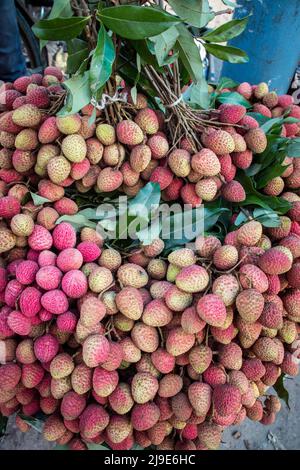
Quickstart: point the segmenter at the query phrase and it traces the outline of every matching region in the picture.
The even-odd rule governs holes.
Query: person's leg
[[[7,81],[12,81],[21,76],[26,74],[26,70],[25,61],[21,49],[21,45],[18,27],[14,0],[1,0],[0,3],[0,80]]]

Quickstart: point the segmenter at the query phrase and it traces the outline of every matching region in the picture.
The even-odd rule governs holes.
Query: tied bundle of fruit
[[[136,444],[143,448],[153,445],[159,450],[194,450],[215,449],[219,447],[223,430],[248,418],[266,425],[272,424],[281,407],[280,400],[267,390],[275,384],[282,373],[292,376],[298,375],[297,342],[299,335],[300,288],[299,277],[300,238],[294,231],[291,218],[283,215],[280,227],[264,229],[258,221],[252,220],[227,234],[223,244],[213,235],[196,237],[195,250],[180,248],[164,256],[165,242],[158,238],[148,245],[136,248],[124,256],[115,249],[104,246],[104,241],[93,228],[84,227],[78,236],[72,225],[66,222],[55,224],[57,212],[50,203],[42,203],[33,210],[20,204],[19,199],[11,194],[1,199],[0,212],[2,219],[0,230],[1,263],[0,272],[0,337],[5,347],[5,364],[0,367],[0,413],[7,417],[17,412],[16,422],[21,431],[28,431],[30,419],[39,414],[44,416],[43,435],[45,439],[73,449],[84,450],[91,444],[103,444],[115,450],[127,450]],[[10,188],[16,196],[19,183]]]

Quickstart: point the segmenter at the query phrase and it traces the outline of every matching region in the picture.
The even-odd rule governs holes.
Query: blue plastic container
[[[238,0],[237,3],[242,7],[235,9],[235,18],[242,18],[252,13],[245,31],[239,36],[230,41],[230,45],[241,48],[247,52],[250,60],[245,64],[232,64],[224,62],[222,70],[222,76],[229,77],[239,82],[247,81],[254,84],[264,81],[268,83],[271,88],[282,94],[287,92],[300,59],[300,0]]]

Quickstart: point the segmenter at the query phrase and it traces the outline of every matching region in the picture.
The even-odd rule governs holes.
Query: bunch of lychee
[[[130,449],[135,443],[144,448],[153,445],[162,450],[191,450],[214,449],[219,447],[223,430],[230,425],[241,423],[246,417],[267,425],[273,423],[280,408],[280,400],[267,392],[283,373],[294,377],[298,372],[297,360],[300,313],[300,237],[290,228],[270,228],[264,234],[260,222],[252,220],[227,235],[223,246],[215,236],[201,236],[196,239],[195,249],[181,248],[163,258],[164,242],[160,239],[134,250],[125,258],[115,249],[104,247],[103,240],[93,228],[83,228],[79,236],[67,221],[56,225],[52,220],[52,207],[37,206],[36,213],[22,207],[12,195],[1,199],[0,247],[3,254],[0,269],[0,338],[5,351],[4,363],[0,368],[0,412],[7,417],[17,412],[16,423],[23,432],[29,429],[26,418],[41,413],[45,416],[43,435],[45,439],[76,449],[86,449],[89,443],[105,443],[112,449]]]
[[[266,136],[255,119],[246,115],[246,107],[239,105],[222,104],[218,109],[211,126],[198,134],[204,148],[196,149],[184,135],[176,147],[169,142],[163,113],[149,108],[146,97],[138,93],[137,102],[131,107],[132,119],[125,119],[115,125],[107,123],[104,112],[96,110],[96,122],[92,122],[93,106],[87,105],[79,113],[63,117],[51,116],[51,97],[63,91],[60,82],[63,78],[61,72],[53,67],[47,67],[45,74],[19,78],[12,84],[3,84],[0,94],[3,112],[0,118],[0,166],[1,192],[5,194],[5,184],[27,180],[38,189],[40,195],[52,201],[62,199],[66,187],[75,187],[77,192],[84,193],[93,190],[99,193],[110,193],[118,190],[130,196],[135,196],[147,181],[158,182],[163,193],[163,200],[174,201],[181,198],[183,202],[196,206],[206,201],[212,201],[220,195],[232,202],[240,202],[246,199],[244,188],[235,178],[237,168],[247,169],[250,165],[254,154],[263,152],[267,144]],[[286,107],[291,106],[290,116],[295,116],[300,108],[283,97],[278,97],[282,107],[271,108],[278,113],[286,113]],[[254,103],[255,111],[262,112],[275,104],[274,92],[261,94],[266,105]],[[296,175],[291,173],[293,166],[289,166],[286,173],[289,177],[288,185],[294,188]],[[288,135],[299,130],[297,124],[286,124]],[[267,186],[266,191],[270,194],[278,184],[278,178]],[[261,89],[263,85],[258,85],[252,96],[259,98],[256,91]],[[241,84],[238,91],[245,95],[245,85]],[[292,163],[288,157],[286,163]],[[273,96],[273,101],[266,97]]]

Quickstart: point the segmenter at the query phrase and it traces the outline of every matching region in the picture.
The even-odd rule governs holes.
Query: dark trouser
[[[16,11],[14,3],[14,0],[0,0],[0,80],[7,81],[12,81],[21,76],[26,74],[25,60],[22,54],[19,32],[17,22]]]

